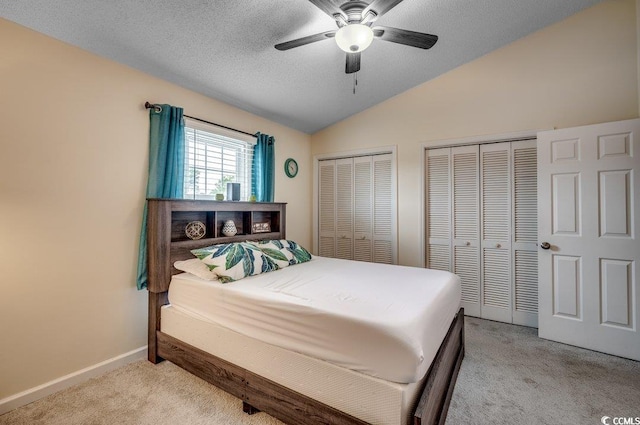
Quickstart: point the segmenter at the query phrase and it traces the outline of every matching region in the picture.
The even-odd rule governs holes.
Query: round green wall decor
[[[293,158],[289,158],[285,161],[284,168],[285,172],[288,177],[290,178],[294,178],[297,174],[299,170],[299,168],[297,163]]]

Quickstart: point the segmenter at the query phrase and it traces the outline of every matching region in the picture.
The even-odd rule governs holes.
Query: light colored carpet
[[[447,419],[447,424],[504,424],[599,425],[603,416],[618,417],[640,417],[640,363],[538,338],[536,329],[465,317],[466,356],[463,362]]]
[[[640,417],[640,363],[539,339],[534,329],[466,317],[466,352],[447,418],[447,425],[486,424],[600,424],[602,416],[619,417]],[[197,425],[201,424],[214,425],[242,424],[277,425],[282,423],[263,413],[250,416],[242,413],[242,402],[166,361],[156,366],[146,361],[139,361],[0,416],[0,425],[46,425],[103,424],[159,425],[168,424]]]

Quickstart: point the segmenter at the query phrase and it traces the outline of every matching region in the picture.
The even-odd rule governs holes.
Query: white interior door
[[[539,333],[540,337],[625,357],[640,360],[640,333],[638,333],[640,297],[636,281],[640,256],[640,244],[637,238],[640,208],[640,119],[538,133],[538,206],[539,226],[538,231],[541,248],[539,252]]]

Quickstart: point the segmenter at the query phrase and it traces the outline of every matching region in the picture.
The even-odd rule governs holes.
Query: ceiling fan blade
[[[325,13],[331,17],[335,19],[334,15],[338,14],[342,16],[347,19],[343,11],[331,0],[308,0],[313,4]]]
[[[287,50],[315,42],[324,40],[335,36],[336,30],[334,30],[325,32],[297,39],[275,45],[275,48],[282,51]]]
[[[438,40],[438,36],[434,35],[417,32],[389,27],[381,26],[373,27],[374,37],[382,40],[424,49],[430,49]]]
[[[361,54],[362,53],[359,52],[355,53],[347,53],[346,56],[346,63],[345,72],[348,74],[358,72],[360,69],[360,64]]]
[[[363,17],[367,15],[370,11],[374,11],[377,15],[376,19],[381,16],[390,10],[404,0],[374,0],[363,10],[362,15]]]

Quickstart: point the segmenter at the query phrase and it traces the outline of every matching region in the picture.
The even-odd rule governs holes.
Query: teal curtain
[[[146,198],[183,198],[185,149],[184,142],[184,128],[183,109],[169,105],[157,105],[149,110],[150,120],[149,147],[149,169]],[[147,204],[145,200],[140,236],[137,281],[137,289],[143,289],[147,287]]]
[[[251,189],[258,202],[274,202],[275,180],[275,138],[266,134],[256,133],[257,143],[254,147],[252,170]]]

